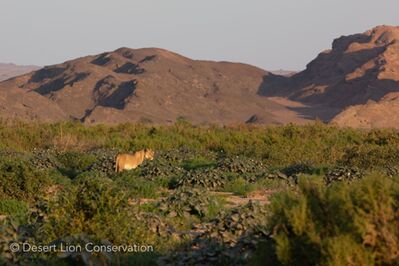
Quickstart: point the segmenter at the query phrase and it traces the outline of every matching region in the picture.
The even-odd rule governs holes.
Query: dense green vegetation
[[[272,207],[272,215],[269,226],[274,229],[274,239],[276,243],[276,253],[282,264],[316,265],[394,265],[398,262],[399,226],[399,185],[398,178],[390,179],[377,175],[372,175],[352,185],[344,184],[336,184],[327,188],[319,186],[307,180],[300,182],[298,194],[290,193],[283,193],[275,198]]]
[[[275,126],[265,127],[246,126],[228,127],[211,126],[207,127],[193,127],[182,121],[174,126],[153,127],[136,124],[124,124],[114,127],[102,126],[86,127],[77,123],[41,124],[24,124],[20,123],[6,124],[0,124],[0,148],[18,151],[30,151],[43,148],[56,147],[62,151],[85,150],[95,147],[115,148],[122,150],[134,150],[144,147],[151,147],[158,151],[165,151],[182,147],[198,150],[222,151],[230,155],[241,155],[253,158],[261,158],[268,164],[281,167],[302,160],[308,160],[318,165],[331,165],[340,160],[345,160],[350,163],[367,167],[374,163],[383,164],[394,161],[398,155],[399,135],[398,131],[383,130],[361,131],[350,129],[339,129],[321,124],[300,127],[292,125],[280,127]]]
[[[233,127],[207,126],[198,127],[182,121],[172,126],[158,126],[131,124],[86,127],[77,123],[40,124],[0,123],[0,264],[41,265],[150,265],[216,265],[294,265],[398,265],[399,255],[399,132],[391,130],[364,130],[342,129],[322,124],[303,126],[237,126]],[[137,252],[119,253],[97,252],[40,252],[34,253],[12,252],[9,247],[10,243],[45,245],[55,244],[59,248],[61,244],[142,245],[152,246],[155,250],[145,253]],[[136,170],[114,173],[114,160],[117,153],[139,150],[145,147],[153,148],[156,152],[154,161],[147,161]],[[264,202],[248,201],[252,196],[261,193],[272,195]]]

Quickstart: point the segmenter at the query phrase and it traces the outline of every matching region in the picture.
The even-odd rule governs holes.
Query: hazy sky
[[[135,48],[146,47],[161,47],[195,59],[202,59],[236,61],[248,63],[272,70],[277,69],[300,70],[322,50],[330,48],[333,39],[340,36],[364,31],[380,24],[399,25],[399,0],[393,0],[200,0],[73,0],[0,0],[0,62],[11,62],[23,64],[49,65],[77,57],[116,49],[123,46]]]

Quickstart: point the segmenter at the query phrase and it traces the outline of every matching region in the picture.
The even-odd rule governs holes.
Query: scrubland
[[[0,122],[0,263],[8,265],[264,265],[398,265],[399,257],[399,132],[392,130],[359,130],[338,128],[320,123],[303,126],[194,126],[182,121],[170,126],[155,126],[143,124],[123,124],[116,126],[84,126],[78,123],[61,123],[51,124],[4,122]],[[11,252],[11,243],[42,245],[84,245],[90,243],[107,246],[136,245],[153,246],[152,252]],[[135,151],[148,147],[155,150],[155,160],[145,162],[136,170],[114,173],[114,161],[117,153]]]

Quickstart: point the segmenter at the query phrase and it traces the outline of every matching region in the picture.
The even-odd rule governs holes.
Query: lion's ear
[[[147,152],[148,151],[146,147],[144,150],[144,152]]]

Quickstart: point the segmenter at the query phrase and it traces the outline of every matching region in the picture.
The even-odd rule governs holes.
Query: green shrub
[[[108,178],[109,176],[106,175],[106,173],[99,171],[86,171],[76,176],[77,183],[76,181],[75,184],[78,183],[79,180],[82,180],[88,178],[96,179],[97,177],[99,180],[103,180]]]
[[[217,167],[222,171],[230,173],[239,175],[247,179],[252,181],[256,180],[256,177],[262,177],[266,175],[269,171],[269,169],[266,165],[263,160],[256,160],[252,158],[240,156],[234,156],[232,157],[226,157],[221,159],[218,163]]]
[[[221,173],[218,169],[205,169],[201,170],[197,168],[196,170],[188,171],[184,173],[184,175],[179,178],[176,184],[176,188],[192,188],[194,187],[199,188],[203,188],[209,190],[217,190],[223,187],[227,181],[227,176],[225,173]]]
[[[63,175],[58,169],[49,169],[44,171],[47,172],[52,182],[53,183],[58,185],[67,186],[71,185],[72,184],[72,180],[67,176]]]
[[[365,170],[385,169],[386,167],[395,166],[399,166],[399,150],[398,146],[392,145],[386,145],[382,146],[376,145],[369,145],[362,143],[359,145],[353,146],[346,149],[343,157],[340,163],[345,165],[358,167]]]
[[[67,190],[63,190],[58,196],[50,201],[41,209],[45,210],[45,218],[40,225],[36,225],[35,238],[41,243],[48,243],[54,241],[68,241],[68,239],[83,236],[87,239],[91,239],[93,243],[106,241],[115,245],[139,244],[152,245],[157,251],[146,256],[139,254],[137,258],[135,254],[126,254],[129,258],[125,257],[124,254],[116,254],[111,258],[113,263],[119,262],[116,258],[120,256],[121,261],[143,261],[150,263],[156,261],[157,253],[173,247],[174,241],[169,231],[171,227],[162,218],[151,213],[143,212],[138,206],[131,203],[127,194],[116,185],[111,179],[103,178],[78,177],[74,182],[75,185]],[[79,254],[69,254],[73,257],[74,255],[78,260]],[[92,254],[88,254],[91,258],[95,259]]]
[[[95,239],[107,239],[119,243],[125,243],[130,236],[129,232],[134,225],[133,220],[133,213],[129,208],[127,195],[118,189],[117,189],[112,180],[107,178],[85,177],[80,177],[75,180],[74,185],[65,189],[58,195],[49,201],[46,208],[47,216],[46,221],[41,228],[39,237],[44,240],[49,241],[53,241],[63,236],[74,235],[85,233]]]
[[[177,217],[175,216],[184,217],[188,217],[191,215],[202,217],[207,216],[210,209],[209,206],[215,207],[214,199],[205,191],[193,189],[188,190],[180,189],[175,191],[168,197],[160,202],[158,206],[160,211],[170,217]]]
[[[356,167],[348,167],[338,166],[336,167],[331,169],[327,171],[324,178],[326,185],[330,185],[333,182],[351,182],[351,181],[363,178],[364,174],[364,172]]]
[[[10,216],[16,221],[20,224],[23,224],[27,222],[28,216],[29,206],[26,202],[13,199],[8,199],[10,200],[0,200],[0,215],[8,215]]]
[[[70,177],[70,178],[74,178],[80,173],[85,170],[91,165],[95,162],[96,157],[93,155],[81,152],[76,152],[71,151],[60,154],[57,157],[62,166],[59,169],[63,174]]]
[[[125,171],[114,175],[111,177],[115,180],[115,184],[121,189],[124,190],[128,193],[130,197],[141,198],[156,198],[159,194],[162,189],[167,187],[169,180],[162,178],[156,178],[152,180],[148,180],[144,178],[139,176],[139,170],[135,171]]]
[[[120,265],[132,265],[147,266],[156,266],[160,265],[157,262],[159,254],[145,253],[141,253],[133,255],[122,256],[119,261]]]
[[[109,174],[111,174],[115,172],[115,167],[116,155],[118,154],[118,150],[112,149],[100,148],[96,148],[98,149],[93,149],[88,152],[91,156],[94,156],[94,161],[87,169],[87,170],[92,171],[96,171],[103,172]]]
[[[147,180],[153,180],[161,178],[164,179],[169,179],[173,176],[177,176],[181,173],[183,169],[174,164],[177,163],[171,158],[161,158],[157,156],[154,160],[147,160],[141,165],[137,171],[141,177]]]
[[[222,211],[215,217],[208,222],[200,225],[194,224],[192,230],[195,232],[193,241],[183,246],[176,252],[172,252],[166,256],[161,258],[161,265],[248,265],[247,260],[254,251],[255,247],[266,239],[270,239],[267,231],[263,230],[268,216],[266,207],[251,202],[239,208],[230,210],[227,212]]]
[[[395,265],[399,258],[399,179],[392,179],[377,175],[368,177],[363,180],[354,182],[350,185],[345,183],[335,184],[327,188],[305,180],[301,181],[299,187],[300,193],[293,193],[285,192],[275,197],[272,206],[273,215],[271,219],[270,227],[273,230],[277,256],[281,263],[289,265]]]
[[[251,183],[240,177],[236,178],[234,178],[234,179],[230,181],[225,185],[223,190],[227,192],[231,192],[239,196],[246,196],[251,192],[252,192],[256,189],[256,185]]]
[[[14,199],[28,201],[34,201],[43,196],[46,190],[52,183],[51,179],[47,172],[40,171],[35,169],[23,160],[13,159],[15,160],[6,160],[0,161],[0,199]]]
[[[200,158],[202,157],[190,160],[185,160],[182,164],[183,169],[188,170],[194,170],[204,168],[208,168],[215,167],[216,165],[216,163],[205,158]]]
[[[58,159],[57,158],[58,153],[59,155],[59,151],[53,148],[47,149],[39,149],[35,148],[32,153],[29,163],[36,168],[42,170],[54,169],[58,169],[60,167],[60,163]]]

